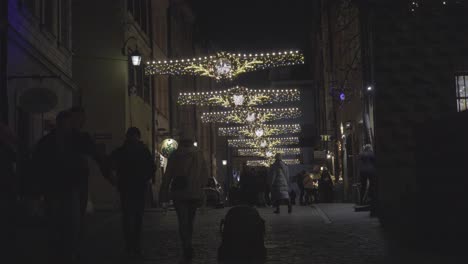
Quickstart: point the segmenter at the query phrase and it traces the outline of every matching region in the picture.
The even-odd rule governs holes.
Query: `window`
[[[456,83],[457,103],[457,108],[458,112],[464,111],[468,109],[468,74],[464,75],[460,75],[456,76]]]
[[[147,33],[148,27],[148,4],[148,0],[141,0],[142,4],[141,5],[141,16],[140,21],[139,23],[141,28],[143,32]]]
[[[61,0],[60,3],[60,42],[62,46],[68,49],[70,49],[70,5],[70,0]]]
[[[132,15],[136,23],[138,23],[143,32],[148,33],[149,25],[149,13],[148,13],[150,5],[148,0],[128,0],[127,4],[127,8],[128,12]]]
[[[58,15],[57,8],[57,2],[58,1],[54,0],[43,1],[43,24],[47,30],[55,36],[57,36],[57,13]]]
[[[134,4],[135,0],[128,0],[127,5],[127,10],[131,13],[133,14],[134,10]]]
[[[143,98],[143,85],[144,73],[142,67],[136,67],[137,81],[137,95]]]
[[[143,76],[144,80],[143,87],[143,99],[146,103],[150,104],[151,98],[150,100],[151,92],[151,81],[149,76]]]
[[[39,17],[39,5],[38,0],[23,0],[23,2],[22,2],[24,6],[29,12],[32,15]]]
[[[129,94],[132,94],[132,90],[135,85],[135,68],[130,60],[129,59],[128,66],[128,82]]]

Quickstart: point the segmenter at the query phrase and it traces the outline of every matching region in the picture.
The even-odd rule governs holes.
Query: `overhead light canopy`
[[[297,118],[301,116],[301,111],[297,108],[248,108],[241,110],[224,111],[216,112],[206,112],[202,114],[201,118],[202,122],[206,123],[211,122],[217,123],[236,124],[247,124],[251,125],[263,123],[277,120],[286,119],[290,119]]]
[[[249,149],[238,149],[238,155],[241,156],[261,157],[266,158],[272,158],[278,153],[280,153],[284,155],[297,155],[301,154],[301,149],[299,148],[273,148],[261,149],[255,148],[251,148]]]
[[[300,101],[300,91],[297,89],[248,89],[250,88],[236,86],[227,90],[217,91],[195,92],[183,92],[179,94],[178,101],[180,105],[216,106],[236,108],[237,107],[249,107],[284,102]]]
[[[271,148],[279,146],[297,145],[299,142],[299,138],[297,137],[276,137],[274,138],[249,139],[228,139],[228,146],[236,148]]]
[[[283,51],[267,53],[258,53],[254,54],[221,52],[208,56],[201,56],[197,58],[177,59],[147,62],[146,74],[151,75],[193,75],[204,76],[220,80],[232,79],[243,73],[265,69],[284,66],[289,66],[299,64],[304,64],[304,55],[298,51],[288,50],[290,51]]]
[[[247,162],[247,166],[256,167],[269,167],[273,164],[275,160],[273,159],[265,159],[263,160],[248,160]],[[300,160],[298,159],[283,159],[282,161],[287,165],[295,165],[300,164]]]
[[[263,133],[260,137],[266,137],[282,135],[287,134],[295,134],[301,132],[301,126],[298,124],[256,124],[258,125],[247,126],[222,127],[218,129],[218,136],[237,136],[242,135],[240,136],[255,138],[259,137],[259,129],[263,129]]]

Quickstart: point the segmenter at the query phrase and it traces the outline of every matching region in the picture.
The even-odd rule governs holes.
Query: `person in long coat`
[[[0,122],[0,209],[2,213],[2,217],[0,217],[0,243],[2,258],[6,263],[14,263],[15,251],[16,250],[14,240],[15,242],[16,223],[15,225],[16,200],[18,193],[18,186],[16,170],[17,156],[17,144],[18,142],[16,137],[7,125]]]
[[[278,152],[275,157],[275,161],[270,170],[272,182],[271,180],[271,194],[272,200],[276,208],[277,209],[273,212],[279,215],[280,211],[280,206],[281,202],[286,202],[288,206],[288,213],[292,213],[292,207],[289,195],[290,186],[289,171],[287,166],[282,160],[282,155]]]
[[[179,232],[183,248],[183,256],[185,262],[190,262],[193,257],[194,252],[192,242],[194,223],[197,208],[201,207],[205,198],[204,187],[207,184],[209,175],[208,165],[201,151],[197,148],[193,146],[193,141],[189,131],[180,141],[179,147],[169,158],[166,171],[161,185],[160,198],[161,202],[168,202],[171,197],[173,200],[178,219],[179,227]]]
[[[123,145],[114,151],[111,156],[112,163],[117,175],[117,186],[119,191],[122,210],[122,223],[127,252],[130,256],[137,257],[141,256],[141,252],[140,241],[142,229],[142,222],[144,213],[145,197],[145,191],[148,184],[155,172],[155,165],[151,153],[141,140],[141,133],[139,129],[135,127],[130,127],[126,134],[126,139]]]

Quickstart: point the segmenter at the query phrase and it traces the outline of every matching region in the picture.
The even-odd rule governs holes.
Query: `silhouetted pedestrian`
[[[0,210],[2,213],[2,217],[0,217],[0,241],[1,255],[4,259],[5,263],[14,263],[15,246],[16,221],[15,223],[16,202],[18,191],[17,177],[15,168],[17,160],[17,139],[8,127],[2,123],[0,123]]]
[[[76,141],[74,140],[71,125],[71,114],[67,111],[63,111],[58,114],[56,118],[56,128],[50,133],[42,138],[38,143],[33,155],[33,162],[36,174],[42,181],[44,194],[46,205],[46,213],[48,221],[49,231],[51,263],[69,263],[75,260],[78,255],[79,243],[79,236],[81,227],[80,214],[80,190],[81,178],[84,173],[82,168],[85,168],[86,159],[81,154]]]
[[[320,198],[321,202],[329,203],[333,202],[333,180],[331,175],[326,167],[324,167],[321,176],[319,183],[319,188]]]
[[[206,184],[209,176],[207,164],[203,157],[203,153],[198,149],[193,146],[193,141],[191,137],[185,136],[180,142],[179,147],[169,158],[167,168],[163,180],[160,193],[161,197],[160,200],[164,202],[169,201],[169,193],[174,203],[178,218],[179,226],[179,231],[182,243],[184,260],[188,261],[193,258],[193,247],[192,243],[193,227],[196,212],[197,208],[201,206],[205,196],[204,191],[204,187]],[[171,190],[169,191],[169,186],[171,186]]]
[[[276,209],[273,213],[280,214],[280,205],[282,202],[286,202],[288,206],[288,213],[292,213],[292,207],[289,195],[290,184],[289,180],[289,171],[287,166],[282,160],[282,155],[278,152],[275,157],[275,161],[270,170],[272,182],[271,180],[271,192],[272,200]]]
[[[305,196],[304,205],[309,205],[313,203],[318,201],[315,198],[314,194],[316,187],[315,183],[314,174],[312,173],[307,173],[303,180],[303,184],[305,192]]]
[[[133,256],[137,256],[141,255],[141,250],[140,243],[142,224],[145,202],[145,193],[148,183],[155,173],[155,165],[151,153],[145,145],[140,141],[141,133],[137,127],[132,127],[127,130],[125,143],[111,154],[112,168],[115,169],[117,176],[117,188],[120,193],[120,197],[122,212],[122,218],[123,230],[127,253]]]
[[[361,188],[360,192],[361,194],[360,201],[361,205],[366,203],[366,192],[367,194],[367,198],[372,201],[376,197],[373,197],[375,172],[375,157],[372,148],[372,146],[368,144],[363,147],[363,151],[360,155],[360,178]],[[369,181],[369,186],[368,184]]]
[[[73,136],[73,140],[77,143],[79,153],[87,158],[91,158],[95,160],[99,167],[103,176],[108,179],[110,176],[109,167],[106,161],[106,157],[98,151],[95,141],[89,133],[82,131],[86,121],[86,113],[82,107],[74,107],[69,110],[70,114]],[[80,190],[80,207],[83,225],[84,225],[84,215],[85,217],[88,203],[88,184],[90,171],[88,161],[82,165],[84,166],[82,169],[83,174],[81,175],[79,184]]]
[[[303,171],[296,175],[296,179],[297,185],[299,189],[300,194],[299,195],[299,201],[300,205],[304,205],[304,195],[305,197],[304,181],[303,183],[305,176],[306,178],[306,172],[304,169]]]
[[[257,197],[256,196],[256,172],[254,168],[250,167],[248,167],[245,162],[240,179],[240,184],[242,195],[242,202],[245,204],[251,205],[255,205]]]

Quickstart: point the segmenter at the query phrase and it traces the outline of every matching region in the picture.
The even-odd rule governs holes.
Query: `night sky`
[[[229,50],[242,52],[284,49],[284,48],[303,49],[305,45],[312,18],[312,4],[313,0],[269,0],[237,0],[233,1],[215,0],[202,0],[200,1],[193,1],[193,8],[197,17],[197,23],[202,37],[206,40],[210,40],[219,48],[225,50]]]

